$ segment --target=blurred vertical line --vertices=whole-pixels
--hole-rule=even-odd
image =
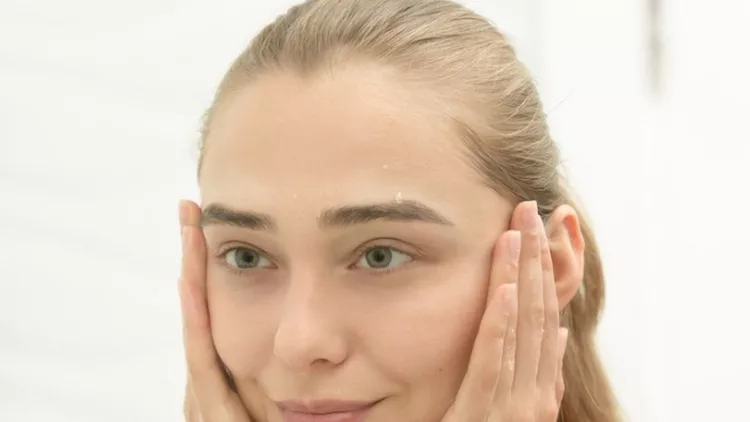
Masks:
[[[531,44],[534,50],[532,54],[533,59],[536,69],[533,69],[533,73],[538,76],[547,74],[545,55],[545,32],[546,16],[544,12],[546,0],[528,0],[528,8],[527,18],[531,35],[533,39]]]
[[[649,89],[653,98],[661,97],[663,85],[663,45],[662,22],[662,0],[647,0],[648,4],[647,16],[648,40],[648,73]]]

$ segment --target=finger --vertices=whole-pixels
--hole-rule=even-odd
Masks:
[[[515,372],[513,387],[519,394],[531,397],[535,393],[541,350],[545,313],[543,290],[543,278],[541,264],[540,232],[536,202],[527,202],[519,205],[522,209],[522,242],[519,270],[518,294],[519,308]]]
[[[502,354],[503,361],[495,396],[495,409],[500,404],[504,404],[509,398],[515,371],[516,335],[518,299],[517,289],[513,292],[517,294],[512,299],[512,305],[509,316],[508,323],[508,329],[505,337],[504,348]],[[509,230],[503,237],[506,253],[499,261],[501,265],[493,266],[493,272],[498,270],[498,274],[493,277],[498,279],[505,280],[504,283],[517,283],[519,272],[519,262],[521,250],[521,233],[516,230]]]
[[[495,292],[501,286],[507,284],[517,284],[521,245],[521,233],[516,230],[507,230],[501,237],[494,250],[490,275],[490,292]],[[501,355],[497,357],[501,362],[501,369],[492,406],[493,412],[498,408],[497,403],[504,401],[501,397],[509,396],[514,371],[515,353],[515,337],[517,318],[517,289],[512,289],[513,297],[506,300],[512,300],[509,310],[506,332]],[[494,296],[488,295],[488,303]]]
[[[514,296],[507,301],[509,307],[508,326],[503,347],[502,358],[502,366],[500,374],[498,378],[493,409],[493,415],[489,420],[502,420],[501,415],[505,415],[510,404],[512,394],[512,388],[515,375],[516,360],[518,305],[517,288],[510,293]]]
[[[200,422],[199,414],[196,408],[195,399],[193,395],[192,389],[189,382],[186,384],[186,388],[184,400],[183,411],[185,419],[185,422]]]
[[[549,392],[551,398],[554,394],[555,385],[557,380],[557,369],[559,357],[559,345],[560,341],[559,328],[559,308],[555,283],[553,264],[549,244],[541,217],[537,217],[537,224],[539,228],[539,233],[543,290],[544,312],[544,326],[537,382],[540,387]]]
[[[198,409],[204,414],[217,407],[224,406],[230,393],[228,385],[224,377],[211,335],[207,303],[205,294],[206,264],[206,256],[205,243],[200,229],[187,224],[183,229],[183,254],[182,275],[180,283],[180,295],[183,314],[184,340],[189,380]]]
[[[490,278],[488,292],[496,292],[499,287],[503,284],[512,283],[516,283],[518,278],[518,264],[520,255],[521,243],[521,236],[519,231],[515,230],[509,230],[504,232],[493,251],[492,261],[490,272]],[[494,295],[488,294],[486,306],[488,306]]]
[[[202,210],[196,203],[188,200],[181,200],[179,204],[179,214],[181,231],[186,227],[194,227],[198,229],[195,233],[197,237],[198,250],[197,252],[199,256],[194,257],[200,261],[194,261],[203,264],[203,269],[197,269],[200,273],[205,274],[206,251],[205,241],[201,227],[201,222]],[[198,288],[203,296],[207,297],[207,289],[204,275],[200,278],[200,282],[196,283]],[[191,263],[186,254],[184,241],[183,243],[183,266],[182,272],[191,271],[184,266]]]
[[[559,409],[563,398],[565,387],[564,378],[563,365],[569,332],[567,328],[560,328],[558,348],[559,350],[559,356],[557,362],[557,376],[555,392],[556,394],[556,400]]]
[[[503,347],[508,326],[508,321],[513,304],[511,303],[516,294],[514,284],[504,284],[497,289],[482,319],[473,348],[466,374],[457,394],[456,399],[443,422],[485,422],[492,408],[496,385],[503,361],[502,356]]]

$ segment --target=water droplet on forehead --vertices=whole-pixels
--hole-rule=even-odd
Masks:
[[[398,202],[402,202],[403,201],[403,197],[402,192],[398,192],[395,196],[395,200]]]

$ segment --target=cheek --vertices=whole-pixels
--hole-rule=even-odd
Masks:
[[[368,339],[363,340],[373,352],[373,358],[390,377],[408,385],[409,389],[434,389],[435,385],[443,385],[450,389],[457,386],[464,374],[478,326],[484,311],[488,281],[485,268],[478,268],[475,261],[468,265],[455,266],[451,269],[441,268],[433,274],[431,282],[411,291],[379,313],[378,321],[369,322]]]
[[[262,369],[272,354],[275,325],[270,318],[272,303],[248,303],[249,292],[240,288],[228,287],[233,284],[218,279],[223,276],[219,271],[213,272],[209,268],[208,298],[212,335],[217,352],[222,361],[229,369],[235,378],[254,378]]]

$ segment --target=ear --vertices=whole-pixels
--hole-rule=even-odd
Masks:
[[[584,271],[584,263],[585,241],[581,230],[579,217],[575,209],[568,205],[561,205],[552,212],[547,221],[545,226],[554,268],[555,281],[559,305],[562,310],[574,297],[582,282]]]

